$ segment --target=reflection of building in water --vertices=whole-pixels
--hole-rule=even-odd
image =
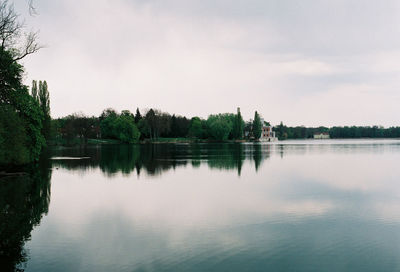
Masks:
[[[313,135],[314,139],[330,139],[330,137],[328,133],[317,133]]]

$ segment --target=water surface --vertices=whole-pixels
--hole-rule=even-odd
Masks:
[[[54,148],[28,176],[0,179],[0,255],[1,267],[8,271],[16,268],[28,271],[391,271],[400,270],[400,140],[314,140],[310,141],[288,141],[271,144],[170,144],[148,145],[96,145],[83,148]]]

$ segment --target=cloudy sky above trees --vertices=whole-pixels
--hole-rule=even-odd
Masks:
[[[84,0],[80,1],[60,0],[34,0],[38,15],[29,17],[26,1],[17,0],[15,4],[17,11],[24,17],[29,28],[40,29],[40,41],[46,48],[24,60],[27,85],[34,79],[48,80],[53,118],[81,111],[89,115],[97,115],[108,106],[117,110],[155,108],[182,115],[207,117],[209,113],[234,112],[239,105],[246,120],[257,110],[275,125],[281,121],[290,125],[400,125],[400,1],[332,0],[239,0],[235,1],[219,0]]]

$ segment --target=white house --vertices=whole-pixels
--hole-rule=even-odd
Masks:
[[[318,133],[314,134],[314,139],[330,139],[330,137],[328,133]]]
[[[277,141],[277,139],[275,133],[272,128],[272,126],[270,126],[266,125],[263,119],[261,119],[262,126],[262,130],[261,134],[260,141],[269,141],[267,142]]]

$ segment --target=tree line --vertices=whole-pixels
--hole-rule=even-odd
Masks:
[[[82,143],[87,143],[89,139],[104,139],[115,140],[126,143],[133,143],[142,140],[148,140],[152,141],[162,138],[191,138],[193,139],[223,141],[228,140],[240,140],[244,138],[244,134],[246,127],[239,109],[236,114],[229,113],[209,115],[208,119],[203,119],[199,117],[188,118],[184,116],[163,112],[157,109],[149,109],[142,114],[137,107],[135,114],[126,109],[119,113],[113,109],[109,108],[103,111],[100,116],[86,116],[81,113],[77,113],[64,117],[52,120],[52,138],[55,143],[67,144]],[[259,138],[261,134],[261,119],[256,111],[254,124],[247,128],[251,130]]]
[[[54,144],[68,144],[87,143],[89,139],[102,139],[113,140],[117,142],[134,143],[140,141],[157,141],[167,138],[180,138],[196,140],[219,141],[251,139],[256,140],[261,137],[263,126],[270,126],[269,122],[263,122],[260,115],[256,111],[252,120],[244,122],[239,109],[236,114],[230,113],[212,114],[206,119],[198,117],[189,118],[155,109],[149,109],[142,114],[137,107],[135,115],[128,110],[124,110],[120,113],[110,108],[103,110],[100,116],[89,116],[79,113],[56,119],[52,121]],[[290,127],[285,125],[281,123],[273,128],[279,140],[294,139],[304,139],[313,138],[314,134],[325,133],[329,134],[331,138],[400,138],[400,127],[385,128],[376,126],[353,127],[306,127],[302,126]]]
[[[400,138],[400,127],[393,127],[385,128],[381,126],[335,126],[330,128],[322,126],[318,127],[307,127],[301,126],[291,127],[285,126],[282,122],[273,128],[276,133],[276,137],[280,140],[293,139],[302,139],[313,138],[314,134],[325,133],[329,134],[330,138],[336,139],[345,138]]]
[[[120,112],[110,108],[106,108],[98,117],[94,116],[86,116],[81,113],[77,113],[64,117],[53,120],[51,127],[53,144],[83,144],[87,143],[89,139],[94,139],[115,140],[116,142],[133,143],[140,141],[157,141],[161,139],[170,138],[214,141],[241,140],[248,138],[260,139],[261,135],[262,124],[261,118],[257,111],[255,112],[254,119],[245,123],[243,119],[239,108],[236,113],[211,114],[205,119],[198,117],[189,118],[174,114],[170,114],[157,109],[151,109],[147,110],[142,114],[137,107],[135,114],[126,109]]]

